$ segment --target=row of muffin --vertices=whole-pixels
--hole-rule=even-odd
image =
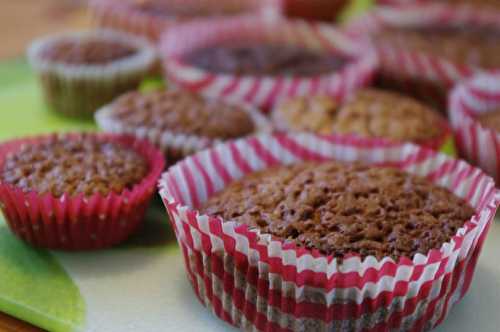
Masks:
[[[346,33],[330,25],[252,17],[214,20],[203,20],[171,27],[165,34],[160,49],[164,61],[165,75],[171,85],[216,99],[228,99],[237,103],[247,103],[264,110],[278,108],[286,99],[298,97],[296,104],[302,103],[299,97],[306,95],[329,95],[313,99],[324,99],[316,104],[335,103],[343,104],[356,89],[368,85],[375,73],[375,85],[383,89],[389,89],[412,95],[423,101],[439,101],[430,104],[443,112],[443,99],[454,82],[478,69],[494,67],[497,60],[495,37],[498,30],[490,21],[492,17],[460,11],[440,5],[427,5],[416,8],[378,9],[369,15],[369,20],[359,19],[366,27],[390,18],[400,27],[378,28],[374,37],[375,47],[371,47],[373,42],[362,40],[360,23],[350,23]],[[31,61],[40,74],[47,98],[57,111],[75,114],[90,114],[125,91],[135,88],[154,62],[154,50],[141,41],[110,31],[95,31],[87,34],[52,37],[34,43],[29,52]],[[389,129],[382,115],[379,133],[366,134],[371,129],[359,119],[349,126],[358,126],[356,130],[337,126],[331,131],[369,136],[384,136],[383,131],[401,132],[388,138],[418,141],[424,139],[408,131],[398,124]],[[438,149],[445,145],[449,148],[448,131],[443,121],[437,121],[435,126],[421,125],[429,130],[427,146]],[[332,112],[324,109],[314,113],[322,121],[329,116],[319,113]],[[333,117],[345,117],[344,122],[354,115],[340,115],[335,111]],[[423,22],[414,19],[425,13],[427,20]],[[415,68],[409,65],[410,71],[405,66],[413,61],[419,65]],[[431,39],[426,37],[426,31],[434,31]],[[466,146],[459,140],[460,150],[466,150]],[[193,145],[206,146],[206,144],[192,141]],[[447,22],[436,22],[446,16]],[[496,114],[490,113],[487,118],[495,118]],[[303,129],[310,127],[317,125],[309,123]],[[305,115],[303,122],[312,119]],[[245,43],[237,41],[244,36]],[[326,128],[316,128],[324,133]],[[120,130],[115,123],[113,130]],[[379,71],[377,65],[379,59],[381,63]]]
[[[446,122],[424,104],[396,93],[376,90],[354,91],[367,84],[376,64],[371,54],[343,65],[310,46],[288,48],[277,42],[283,39],[271,39],[273,44],[209,47],[191,54],[190,62],[214,72],[271,73],[299,72],[332,69],[331,75],[296,80],[258,75],[253,80],[221,81],[219,76],[206,80],[207,93],[224,91],[262,102],[272,110],[269,120],[239,99],[228,101],[180,90],[128,93],[97,112],[97,122],[106,130],[131,134],[147,140],[112,134],[57,135],[11,141],[0,146],[0,201],[10,227],[24,240],[39,246],[77,250],[106,247],[122,241],[139,225],[164,163],[164,156],[182,159],[163,174],[159,188],[185,259],[188,278],[199,299],[220,318],[248,330],[427,330],[439,324],[470,286],[476,261],[500,200],[493,181],[483,173],[465,163],[401,141],[411,140],[440,150],[446,140]],[[460,112],[454,124],[471,117],[472,112],[485,113],[483,122],[498,103],[498,92],[493,88],[500,79],[495,74],[479,76],[454,91],[452,109]],[[281,28],[296,27],[317,39],[305,38],[313,45],[333,45],[321,39],[344,36],[327,27],[301,23],[280,24]],[[44,59],[78,57],[82,50],[64,46],[49,46]],[[223,31],[256,31],[253,21],[225,20]],[[205,21],[189,28],[203,40],[222,36],[220,31],[207,30]],[[264,134],[232,140],[274,126],[289,133]],[[173,66],[186,67],[186,59],[172,50]],[[85,48],[83,62],[103,47]],[[227,143],[193,154],[193,152],[227,139]],[[259,89],[271,86],[277,92],[270,97]],[[276,46],[282,46],[285,54],[276,54]],[[110,50],[123,53],[116,44]]]

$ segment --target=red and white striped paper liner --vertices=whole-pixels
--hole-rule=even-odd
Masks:
[[[188,277],[199,300],[221,319],[246,330],[265,331],[383,331],[394,330],[417,331],[429,329],[441,323],[453,305],[462,298],[469,287],[483,242],[500,200],[494,181],[479,170],[463,162],[411,144],[367,144],[342,137],[322,137],[310,134],[276,134],[258,136],[231,142],[200,152],[169,169],[160,180],[160,192],[184,256]],[[372,256],[362,260],[356,256],[345,258],[341,264],[332,256],[298,247],[234,222],[224,222],[219,218],[200,214],[195,209],[210,196],[245,174],[280,164],[287,164],[310,160],[322,161],[332,159],[349,162],[356,160],[374,164],[392,165],[414,174],[425,176],[435,183],[448,188],[457,195],[467,200],[476,210],[475,216],[462,227],[451,241],[425,255],[418,254],[411,260],[403,257],[398,263],[389,258],[379,261]]]
[[[98,194],[87,196],[80,194],[72,196],[64,194],[60,197],[55,197],[50,193],[41,194],[34,191],[26,192],[11,184],[0,181],[0,207],[10,228],[18,237],[34,246],[60,250],[85,250],[106,248],[121,242],[130,236],[142,222],[144,215],[154,191],[156,183],[164,167],[164,159],[162,153],[146,141],[137,139],[131,136],[104,134],[92,134],[100,142],[110,142],[124,146],[135,151],[147,161],[149,167],[149,171],[141,182],[118,194],[113,192],[105,196]],[[55,134],[17,139],[5,142],[0,145],[0,170],[8,155],[14,153],[27,144],[39,144],[44,141],[52,139]],[[61,136],[68,140],[79,140],[84,139],[80,133],[68,133]]]
[[[162,37],[160,48],[160,56],[164,66],[167,79],[180,87],[215,98],[228,98],[249,103],[267,110],[278,100],[283,98],[320,93],[328,93],[342,100],[355,90],[370,83],[377,65],[377,58],[371,51],[355,58],[342,69],[333,73],[310,77],[294,76],[264,76],[217,74],[193,66],[183,61],[183,56],[197,49],[211,45],[233,41],[258,42],[269,42],[297,45],[352,58],[357,45],[347,35],[330,25],[296,20],[271,20],[264,18],[253,19],[245,18],[211,21],[207,20],[184,24],[168,30]]]
[[[450,96],[449,107],[449,114],[452,126],[455,132],[458,149],[462,156],[472,163],[480,167],[496,179],[497,183],[500,181],[500,134],[492,129],[484,127],[475,119],[476,116],[485,112],[491,111],[495,108],[500,110],[500,71],[497,72],[481,74],[468,80],[454,88]]]
[[[134,1],[128,0],[91,0],[89,3],[89,8],[95,22],[100,26],[125,31],[146,37],[152,41],[156,42],[163,31],[181,22],[196,19],[196,17],[183,18],[175,17],[163,17],[138,10],[134,5]],[[281,0],[174,0],[165,1],[177,7],[208,8],[212,7],[218,9],[226,7],[233,8],[242,8],[241,15],[251,15],[278,16],[281,11]]]
[[[500,11],[483,10],[467,6],[455,6],[440,4],[415,4],[399,7],[381,6],[351,22],[346,27],[348,34],[359,41],[359,47],[362,52],[373,47],[379,56],[382,75],[389,77],[397,83],[401,89],[430,102],[444,110],[446,106],[447,91],[456,83],[482,70],[466,65],[452,62],[446,59],[421,52],[415,52],[386,44],[380,44],[372,45],[368,36],[387,27],[415,25],[422,26],[431,25],[456,24],[474,26],[490,26],[500,29]]]

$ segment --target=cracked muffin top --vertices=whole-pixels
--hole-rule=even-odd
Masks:
[[[174,90],[160,90],[151,92],[130,92],[120,97],[111,104],[111,117],[124,125],[134,128],[143,127],[182,134],[200,136],[215,139],[228,139],[242,137],[254,132],[256,128],[253,118],[239,106],[209,99],[186,91]]]
[[[500,58],[498,55],[500,51],[500,30],[497,28],[485,26],[445,25],[437,25],[426,26],[389,27],[375,34],[373,38],[375,44],[390,45],[398,47],[407,50],[425,53],[437,57],[444,58],[455,63],[482,68],[495,68],[500,67]]]
[[[322,163],[311,162],[273,168],[251,174],[231,184],[207,201],[201,209],[203,213],[222,217],[226,221],[235,221],[310,249],[316,249],[323,253],[342,259],[348,254],[356,254],[362,257],[373,256],[381,259],[387,256],[397,260],[401,257],[413,258],[417,253],[426,254],[432,249],[438,249],[453,236],[474,214],[474,209],[462,199],[456,196],[446,189],[435,185],[429,181],[394,168],[375,167],[356,163],[347,164],[334,161]]]
[[[324,96],[299,97],[288,100],[280,104],[273,112],[273,121],[277,128],[284,130],[313,132],[320,134],[354,134],[361,137],[372,138],[382,138],[400,141],[410,141],[419,143],[436,138],[443,134],[443,127],[439,124],[445,121],[432,108],[409,97],[394,92],[372,89],[365,89],[358,92],[343,105],[339,105],[332,97]]]
[[[248,44],[224,45],[215,45],[195,50],[185,56],[184,61],[192,65],[206,70],[211,72],[241,75],[274,75],[297,76],[307,76],[326,75],[339,70],[347,63],[346,59],[323,52],[316,51],[303,47],[264,43],[250,43]]]
[[[73,196],[82,193],[87,196],[99,193],[104,196],[112,192],[119,194],[126,189],[130,189],[147,175],[149,166],[146,160],[134,150],[115,143],[101,141],[91,134],[82,134],[80,139],[69,139],[55,135],[46,141],[35,144],[26,144],[18,151],[8,156],[4,162],[0,175],[0,181],[19,187],[25,192],[34,191],[40,194],[50,193],[57,198],[65,194]]]

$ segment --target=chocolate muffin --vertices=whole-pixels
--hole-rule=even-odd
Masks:
[[[434,1],[436,2],[448,4],[453,5],[460,5],[471,6],[476,8],[485,9],[496,9],[494,10],[500,9],[500,1],[496,0],[437,0],[439,1]]]
[[[360,137],[371,138],[382,138],[399,141],[411,141],[419,143],[424,143],[438,138],[444,135],[443,125],[445,121],[431,108],[409,97],[394,92],[372,89],[365,89],[359,91],[343,105],[339,105],[333,98],[325,95],[295,98],[281,103],[273,112],[273,121],[276,127],[285,130],[314,132],[320,134],[352,134]]]
[[[203,48],[194,51],[184,57],[185,62],[208,71],[216,73],[223,73],[241,75],[255,75],[259,76],[266,75],[307,76],[323,75],[340,70],[346,63],[346,59],[328,54],[315,51],[302,47],[288,45],[268,44],[261,44],[233,45],[216,45]]]
[[[224,190],[209,199],[201,209],[203,213],[222,217],[226,221],[233,221],[245,224],[260,231],[310,249],[317,249],[322,253],[342,259],[353,253],[362,257],[374,256],[380,259],[388,257],[398,260],[402,257],[413,258],[417,253],[426,254],[432,249],[438,249],[453,236],[474,214],[474,209],[463,200],[455,196],[445,188],[439,187],[427,180],[393,168],[375,167],[357,163],[349,164],[332,161],[319,164],[313,162],[273,168],[252,174],[227,186]]]
[[[228,15],[232,15],[237,14],[249,9],[236,2],[217,6],[212,5],[208,5],[198,2],[196,4],[182,3],[176,3],[175,1],[155,0],[145,0],[147,1],[142,1],[131,4],[132,8],[142,13],[149,15],[158,16],[164,18],[174,18],[185,19],[199,17],[204,17]]]
[[[149,171],[147,161],[133,150],[111,142],[103,142],[96,140],[94,135],[82,135],[81,140],[68,140],[64,137],[54,136],[50,139],[39,144],[26,145],[18,151],[8,156],[4,162],[0,175],[0,181],[10,184],[27,192],[33,191],[39,194],[49,193],[56,197],[61,197],[64,193],[72,196],[80,194],[90,196],[98,193],[105,196],[112,192],[119,194],[126,189],[130,189],[141,181]]]
[[[155,189],[157,181],[164,167],[164,158],[160,151],[145,140],[138,140],[131,136],[87,133],[67,133],[22,138],[4,142],[0,146],[0,207],[11,230],[21,239],[34,246],[59,250],[83,250],[100,249],[112,246],[126,240],[143,222],[145,213]]]
[[[421,52],[451,61],[455,63],[482,68],[496,68],[500,67],[500,58],[498,55],[500,51],[500,30],[493,27],[483,26],[445,25],[438,26],[417,26],[397,27],[387,28],[376,34],[373,37],[376,44],[388,44],[400,48],[417,52]]]
[[[118,42],[112,41],[94,40],[75,41],[62,41],[51,48],[43,49],[40,55],[44,60],[60,62],[65,64],[80,65],[102,65],[134,55],[138,51],[134,47]]]
[[[481,125],[487,128],[493,129],[494,130],[498,132],[500,132],[500,108],[497,108],[497,109],[479,114],[476,118]]]
[[[91,118],[97,109],[125,92],[136,89],[153,66],[156,60],[156,52],[152,46],[142,39],[129,35],[109,30],[95,30],[86,32],[65,33],[46,37],[33,41],[28,50],[28,57],[30,64],[37,73],[44,93],[45,100],[52,110],[62,115],[79,118]]]
[[[152,92],[130,92],[120,97],[97,113],[96,118],[98,124],[106,131],[131,134],[142,137],[146,137],[165,151],[170,162],[177,160],[200,149],[221,141],[242,137],[254,133],[267,124],[266,119],[251,108],[222,101],[211,100],[186,91],[176,90],[160,90]]]

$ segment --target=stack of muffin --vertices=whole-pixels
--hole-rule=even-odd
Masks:
[[[340,29],[333,24],[286,18],[281,14],[301,12],[309,17],[333,18],[346,1],[312,1],[307,11],[301,1],[147,1],[92,0],[91,8],[101,28],[93,31],[52,36],[35,41],[28,50],[29,61],[39,76],[47,102],[55,112],[73,119],[93,118],[105,133],[57,134],[13,140],[0,145],[0,206],[14,234],[35,246],[65,250],[100,249],[121,243],[139,227],[165,163],[169,166],[159,182],[160,193],[186,260],[187,274],[199,299],[222,319],[243,329],[301,331],[427,330],[439,324],[467,290],[490,223],[500,202],[493,178],[457,158],[455,149],[494,176],[500,168],[500,75],[481,71],[499,67],[500,13],[476,4],[414,4],[380,7]],[[154,74],[159,60],[167,87],[152,90],[139,87],[146,76]],[[456,83],[448,108],[444,102]],[[447,107],[452,120],[449,126],[446,116]],[[461,83],[477,72],[479,76]]]

